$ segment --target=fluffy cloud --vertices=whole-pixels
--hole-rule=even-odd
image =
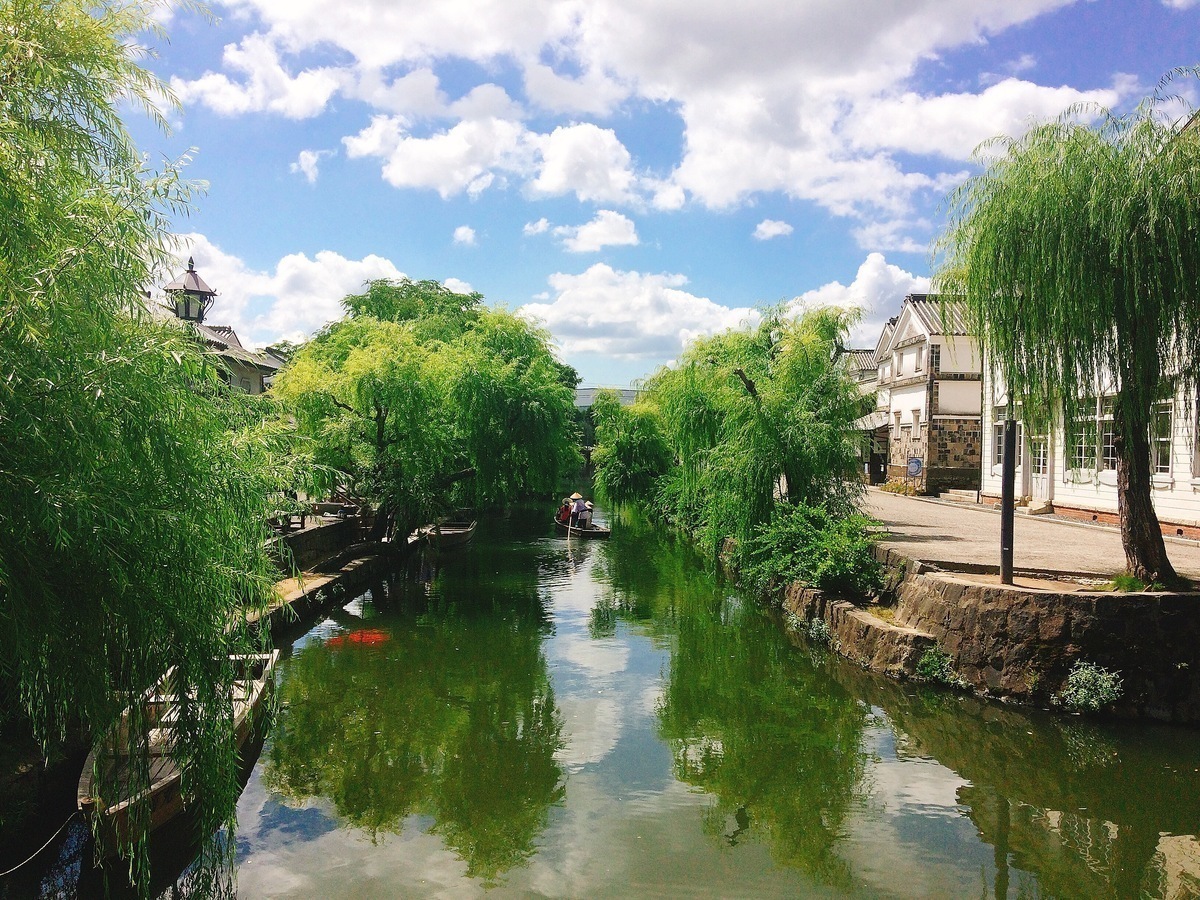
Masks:
[[[753,237],[758,240],[763,241],[782,236],[790,235],[794,229],[790,224],[779,220],[765,219],[757,225],[753,233]]]
[[[453,233],[453,240],[455,244],[459,244],[467,246],[474,246],[476,243],[476,233],[474,229],[466,225],[456,227]]]
[[[452,277],[446,279],[441,283],[449,290],[458,294],[471,294],[474,290],[471,284],[456,278]]]
[[[557,273],[548,278],[553,297],[549,302],[528,304],[520,309],[523,314],[546,325],[567,353],[595,353],[629,359],[640,359],[663,362],[675,356],[693,338],[734,327],[755,315],[751,309],[726,307],[683,290],[688,280],[680,274],[652,274],[617,270],[598,262],[579,275]]]
[[[573,196],[585,202],[677,209],[690,200],[716,209],[743,203],[759,192],[779,192],[869,224],[910,218],[958,169],[978,141],[994,133],[1023,130],[1030,116],[1052,116],[1079,99],[1110,103],[1125,97],[1121,88],[1085,92],[1007,77],[977,93],[921,91],[916,82],[922,63],[1068,4],[1073,0],[1014,0],[1004,3],[939,0],[779,3],[774,0],[749,0],[739,5],[703,0],[690,4],[647,4],[633,0],[518,2],[511,0],[450,0],[437,4],[364,0],[351,6],[332,0],[234,0],[235,9],[256,31],[225,50],[222,71],[171,82],[183,99],[200,101],[225,114],[269,111],[296,118],[317,114],[339,93],[370,104],[378,113],[369,126],[344,139],[348,155],[378,159],[385,179],[398,188],[428,188],[448,197],[517,181],[535,196]],[[613,131],[585,118],[639,113],[651,106],[682,125],[682,153],[649,172]],[[447,97],[434,69],[458,59],[476,63],[480,71],[509,68],[520,74],[523,99],[480,77],[456,98]],[[525,127],[525,105],[571,121],[548,122],[545,131]],[[1012,74],[1026,69],[1033,60],[1018,58],[1008,68]],[[914,155],[927,158],[921,171],[907,161]],[[1192,0],[1163,0],[1181,8]]]
[[[296,161],[290,164],[289,171],[294,174],[303,174],[309,184],[315,183],[319,174],[319,164],[321,159],[335,155],[335,151],[325,150],[301,150]]]
[[[571,252],[595,252],[606,246],[637,245],[638,239],[634,222],[625,216],[612,210],[600,210],[591,221],[579,226],[559,226],[554,229],[555,235],[562,237],[566,249]]]
[[[531,236],[544,233],[549,229],[550,224],[547,218],[543,217],[536,221],[524,224],[522,231],[525,236]]]
[[[369,255],[360,260],[351,260],[331,251],[320,251],[311,258],[302,253],[288,255],[279,260],[272,271],[256,271],[237,257],[225,252],[201,233],[181,235],[180,270],[188,256],[194,257],[196,268],[218,294],[207,320],[214,323],[232,325],[246,344],[265,345],[281,338],[300,340],[342,315],[341,300],[348,294],[360,291],[366,281],[379,278],[400,278],[404,275],[392,262],[379,256]]]
[[[928,277],[915,275],[887,262],[881,253],[870,253],[860,267],[852,283],[848,285],[835,281],[804,293],[794,299],[794,306],[833,306],[860,311],[862,318],[851,336],[855,345],[874,347],[886,319],[898,313],[904,296],[910,293],[923,293],[929,291],[930,281]]]

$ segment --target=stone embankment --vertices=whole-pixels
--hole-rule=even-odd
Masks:
[[[898,678],[914,677],[922,656],[933,647],[949,655],[955,674],[978,695],[1013,702],[1048,706],[1062,689],[1073,665],[1080,660],[1094,663],[1121,674],[1125,690],[1114,711],[1119,715],[1182,723],[1200,723],[1200,594],[1164,592],[1126,593],[1078,589],[1078,585],[1040,581],[1037,587],[1002,587],[977,575],[940,570],[882,546],[877,554],[892,575],[895,603],[891,608],[863,607],[797,586],[785,592],[784,609],[803,620],[824,619],[838,653],[866,668]]]

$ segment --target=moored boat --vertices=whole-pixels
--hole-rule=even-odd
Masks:
[[[611,528],[593,523],[584,527],[572,526],[555,518],[555,523],[559,531],[566,536],[588,539],[607,539],[611,534]]]
[[[115,725],[94,746],[85,763],[78,786],[78,807],[91,822],[98,815],[102,820],[99,830],[104,856],[114,855],[122,844],[127,844],[133,833],[133,820],[139,805],[147,805],[150,832],[176,818],[187,806],[182,790],[182,773],[172,753],[175,741],[174,728],[177,717],[173,668],[142,696],[144,723],[147,729],[145,742],[130,740],[131,714],[127,708]],[[280,654],[276,649],[268,653],[239,655],[230,658],[241,668],[232,688],[234,734],[238,750],[241,754],[258,733],[274,683],[274,669]],[[131,754],[144,750],[148,753],[148,781],[140,789],[131,784]],[[102,790],[113,791],[112,800],[101,796]]]
[[[475,533],[477,525],[477,520],[449,520],[428,525],[417,529],[410,537],[410,542],[425,539],[430,545],[440,549],[447,549],[464,545],[472,539]]]

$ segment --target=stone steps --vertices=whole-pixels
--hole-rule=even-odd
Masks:
[[[976,504],[978,501],[978,494],[975,490],[955,489],[940,492],[938,496],[940,500],[959,503],[965,503]]]

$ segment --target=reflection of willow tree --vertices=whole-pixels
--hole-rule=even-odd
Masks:
[[[272,789],[296,801],[315,796],[329,797],[344,820],[376,837],[382,831],[398,832],[406,816],[424,814],[436,820],[433,828],[466,862],[469,875],[490,880],[527,858],[545,824],[549,807],[564,798],[563,774],[553,755],[561,747],[561,722],[547,672],[538,617],[507,616],[501,628],[492,616],[457,615],[446,607],[395,622],[390,643],[372,648],[307,646],[290,665],[281,692],[284,708],[274,732],[266,780]]]
[[[768,842],[777,861],[842,888],[850,886],[850,868],[836,853],[840,830],[865,768],[861,741],[869,709],[840,689],[833,688],[781,641],[776,627],[756,606],[725,595],[682,548],[667,549],[660,534],[635,534],[627,527],[600,558],[599,570],[614,590],[592,614],[593,632],[618,619],[676,634],[669,675],[660,709],[661,733],[673,749],[676,777],[715,796],[706,824],[714,833],[722,834],[730,817],[737,823],[737,835],[751,833]],[[615,545],[618,538],[629,537],[629,545]]]

